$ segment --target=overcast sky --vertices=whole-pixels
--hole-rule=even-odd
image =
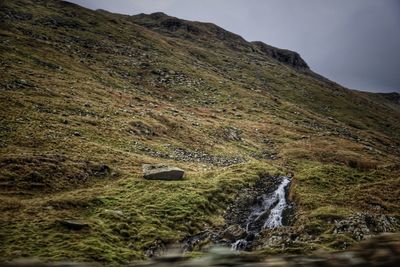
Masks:
[[[271,45],[292,50],[299,52],[314,71],[327,77],[347,87],[360,90],[380,92],[400,91],[400,0],[331,0],[327,1],[317,0],[112,0],[70,0],[70,1],[92,9],[104,9],[113,12],[128,14],[149,13],[161,11],[173,16],[185,19],[214,23],[226,29],[242,36],[249,41],[259,40]]]

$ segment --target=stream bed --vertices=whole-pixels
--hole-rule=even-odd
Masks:
[[[239,192],[237,199],[228,208],[225,215],[225,225],[223,229],[215,230],[207,230],[184,240],[183,247],[183,251],[189,251],[199,249],[204,244],[210,243],[216,245],[220,245],[231,248],[233,250],[251,250],[252,244],[259,236],[263,230],[270,229],[279,228],[290,224],[290,218],[294,208],[288,198],[288,194],[291,182],[291,178],[286,176],[279,176],[273,177],[265,175],[261,177],[251,188],[245,188]]]
[[[256,203],[250,208],[251,212],[247,219],[245,226],[245,233],[246,237],[237,240],[230,245],[233,250],[244,250],[248,247],[249,242],[256,238],[261,231],[265,229],[271,229],[281,227],[283,226],[284,211],[290,208],[287,199],[287,189],[291,181],[289,177],[284,176],[276,178],[278,181],[278,187],[274,191],[263,194],[257,198]]]

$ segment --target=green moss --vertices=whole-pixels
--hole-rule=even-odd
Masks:
[[[65,258],[83,258],[103,262],[123,263],[135,259],[144,258],[144,252],[149,249],[176,243],[188,235],[202,231],[206,227],[216,227],[221,221],[222,213],[240,189],[253,183],[257,180],[260,172],[279,172],[274,167],[254,162],[233,166],[219,171],[199,174],[189,173],[187,179],[180,181],[149,181],[134,177],[126,178],[110,187],[99,187],[90,192],[86,191],[85,196],[93,194],[94,199],[83,199],[79,202],[86,201],[87,205],[75,214],[76,206],[67,206],[59,204],[68,201],[61,197],[48,201],[59,207],[70,207],[73,217],[82,219],[90,223],[90,229],[80,232],[64,229],[55,222],[59,214],[48,214],[44,211],[38,210],[38,215],[42,220],[27,226],[24,221],[15,223],[11,229],[7,227],[1,230],[8,232],[4,245],[3,255],[7,258],[15,256],[15,246],[28,255],[35,255],[44,259],[59,260]],[[77,192],[74,196],[76,203],[81,198]],[[37,236],[41,232],[45,232],[45,236]],[[45,201],[39,205],[43,206],[48,205]],[[28,226],[29,232],[22,230]],[[212,215],[218,214],[219,218]]]

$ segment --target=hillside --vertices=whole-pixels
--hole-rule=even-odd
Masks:
[[[374,233],[399,230],[400,192],[400,107],[397,94],[383,95],[349,90],[313,72],[299,54],[258,42],[250,42],[213,24],[181,20],[162,13],[131,16],[115,14],[101,10],[93,11],[67,2],[51,0],[5,0],[0,2],[0,55],[1,61],[0,94],[0,261],[23,257],[36,257],[46,260],[68,259],[120,264],[143,258],[163,247],[181,242],[184,238],[209,229],[220,229],[225,224],[226,210],[247,188],[256,185],[261,176],[293,175],[289,196],[295,207],[291,224],[283,230],[267,231],[257,246],[258,253],[310,253],[316,250],[340,250]],[[165,163],[185,169],[186,177],[181,181],[149,181],[142,178],[143,163]],[[59,222],[66,219],[82,220],[89,226],[79,231],[67,229]],[[273,245],[263,242],[272,236],[289,235],[294,238],[289,243]]]

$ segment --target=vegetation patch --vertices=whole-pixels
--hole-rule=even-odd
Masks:
[[[38,257],[50,260],[75,259],[88,259],[105,262],[121,263],[157,254],[169,245],[178,243],[187,236],[195,234],[205,229],[224,224],[223,216],[226,209],[241,189],[253,185],[262,172],[279,173],[277,168],[254,162],[253,163],[241,164],[202,174],[190,173],[183,181],[149,181],[139,177],[125,177],[114,181],[111,186],[98,186],[50,197],[29,199],[36,204],[34,210],[27,207],[28,199],[17,210],[8,210],[2,220],[1,234],[5,237],[1,252],[4,258],[12,258],[35,254]],[[78,220],[88,224],[88,228],[79,231],[66,228],[58,223],[60,219]],[[14,224],[7,224],[7,216],[14,216]],[[28,226],[30,231],[23,231]]]
[[[52,192],[77,188],[115,176],[115,172],[111,171],[110,167],[104,164],[97,164],[85,161],[74,161],[62,155],[15,155],[6,157],[0,158],[0,189],[3,191],[18,191],[27,193]]]

